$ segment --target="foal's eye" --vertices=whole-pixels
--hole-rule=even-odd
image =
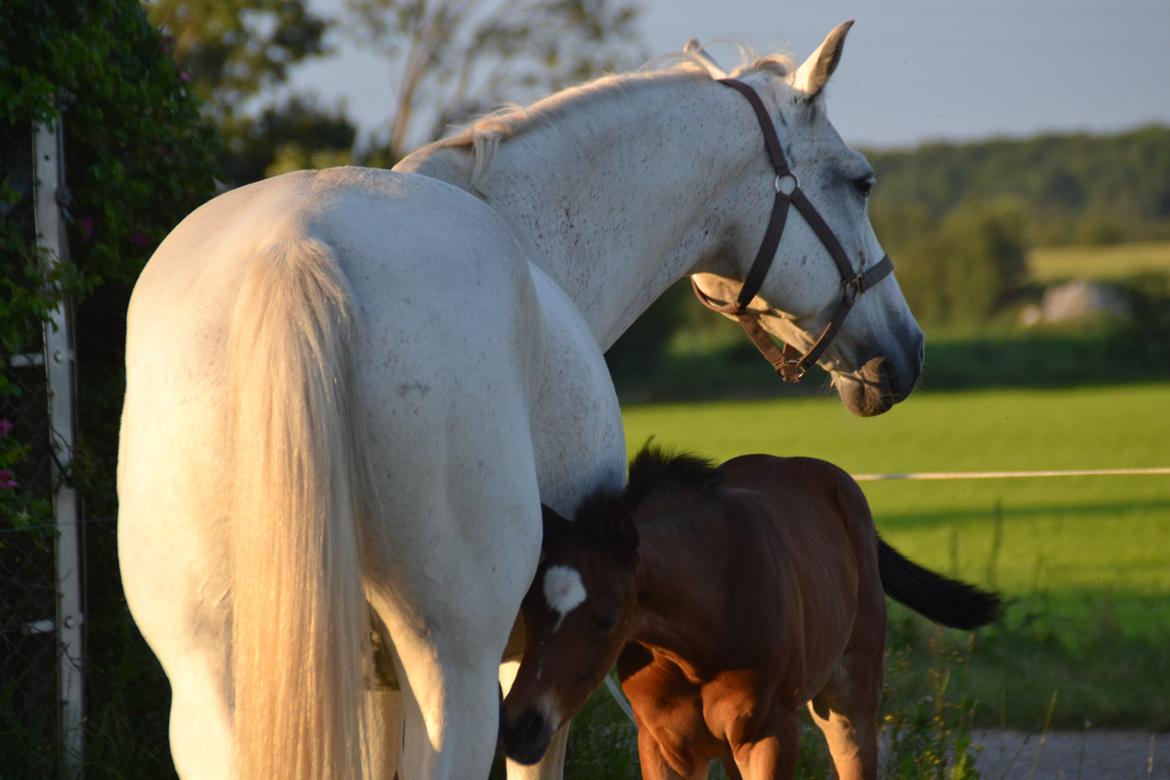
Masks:
[[[594,617],[593,622],[593,630],[599,633],[607,634],[613,630],[618,620],[617,615],[607,614]]]
[[[869,197],[872,191],[875,181],[874,177],[871,175],[867,175],[853,180],[853,184],[861,196],[867,198]]]

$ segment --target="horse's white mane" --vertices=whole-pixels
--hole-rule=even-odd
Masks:
[[[511,104],[474,119],[471,123],[458,129],[454,134],[435,143],[434,148],[471,147],[473,162],[469,178],[472,189],[487,175],[501,142],[533,127],[544,125],[570,108],[600,101],[613,92],[628,90],[669,77],[683,77],[719,79],[729,76],[737,78],[753,72],[766,71],[782,78],[788,78],[794,70],[792,60],[786,54],[776,53],[762,56],[741,40],[729,37],[719,37],[710,42],[727,44],[738,50],[739,64],[729,73],[720,68],[693,38],[682,51],[667,53],[654,58],[632,74],[608,74],[588,82],[568,88],[542,99],[527,107]]]

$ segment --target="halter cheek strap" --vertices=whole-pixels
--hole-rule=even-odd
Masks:
[[[734,303],[719,303],[704,293],[692,279],[693,292],[702,304],[713,311],[734,316],[751,341],[785,382],[799,382],[809,367],[817,361],[840,330],[847,315],[859,296],[893,271],[893,263],[887,255],[865,272],[855,272],[841,244],[800,187],[798,179],[787,163],[773,122],[758,94],[746,83],[729,78],[718,80],[741,93],[753,107],[763,135],[766,149],[775,172],[775,196],[768,225],[756,256]],[[818,238],[836,264],[842,278],[842,297],[812,347],[802,355],[797,349],[786,343],[780,349],[759,323],[759,313],[748,309],[748,304],[758,293],[773,261],[785,226],[790,206],[794,206]]]

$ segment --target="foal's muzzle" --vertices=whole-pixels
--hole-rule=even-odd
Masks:
[[[501,718],[501,734],[504,752],[508,758],[520,764],[529,765],[537,763],[544,755],[549,745],[554,730],[551,723],[538,711],[530,708],[523,711],[513,721]]]

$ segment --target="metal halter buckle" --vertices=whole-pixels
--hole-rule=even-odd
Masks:
[[[786,173],[776,175],[774,181],[774,188],[776,192],[790,198],[799,187],[799,180],[794,172],[789,171]],[[791,180],[792,185],[790,189],[785,190],[782,185],[785,180]]]
[[[856,275],[848,279],[843,282],[843,296],[845,301],[848,306],[852,306],[863,291],[862,288],[862,273],[857,273]]]

